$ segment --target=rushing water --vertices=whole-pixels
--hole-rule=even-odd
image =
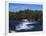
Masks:
[[[9,23],[9,27],[10,25],[9,31],[12,32],[21,32],[32,31],[41,31],[42,29],[42,23],[39,22],[34,20],[33,22],[32,20],[28,21],[27,19],[23,19],[22,21],[10,20]],[[13,27],[10,26],[11,24]]]

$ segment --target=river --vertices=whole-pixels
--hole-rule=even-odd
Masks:
[[[28,21],[27,19],[24,19],[20,21],[16,20],[9,20],[9,32],[24,32],[35,31],[42,31],[42,23],[34,20],[32,21],[33,20]]]

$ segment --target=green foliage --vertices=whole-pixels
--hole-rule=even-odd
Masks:
[[[42,11],[34,10],[36,11],[32,10],[27,10],[29,9],[25,10],[21,11],[23,10],[21,10],[17,12],[9,12],[9,19],[14,19],[18,20],[25,19],[30,19],[28,20],[33,19],[38,19],[36,20],[40,19],[41,22],[42,18]]]

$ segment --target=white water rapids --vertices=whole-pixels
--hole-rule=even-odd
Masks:
[[[30,22],[26,19],[24,19],[22,23],[20,25],[16,26],[15,30],[16,29],[17,30],[26,29],[24,30],[32,29],[36,26],[33,25],[28,26],[28,24],[32,24],[36,23],[36,21],[32,22],[33,21]]]

